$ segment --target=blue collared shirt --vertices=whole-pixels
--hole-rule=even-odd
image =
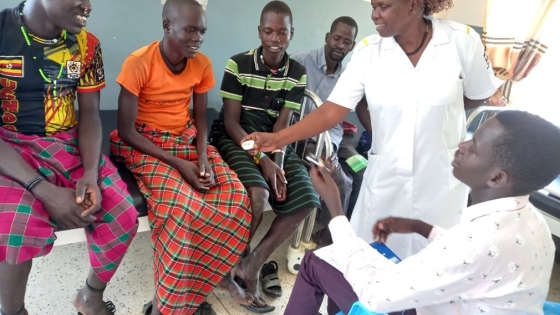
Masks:
[[[339,65],[333,74],[326,74],[327,68],[325,52],[325,45],[320,48],[309,51],[302,51],[291,54],[290,56],[304,66],[307,72],[307,88],[317,94],[320,99],[324,102],[326,102],[328,97],[334,88],[344,68],[340,62]],[[329,130],[332,143],[338,148],[342,140],[344,133],[341,122]]]

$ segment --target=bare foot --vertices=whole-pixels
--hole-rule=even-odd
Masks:
[[[233,270],[232,273],[226,274],[220,283],[219,287],[227,290],[234,299],[236,301],[241,304],[247,305],[251,305],[253,300],[253,296],[249,292],[245,292],[234,280]]]
[[[253,299],[252,302],[258,307],[262,307],[267,304],[261,296],[259,289],[259,279],[258,275],[262,266],[254,263],[254,258],[252,254],[248,256],[243,258],[242,258],[239,264],[232,271],[233,275],[238,277],[242,279],[245,283],[247,287],[246,291],[251,295]]]
[[[90,291],[86,288],[81,288],[76,294],[73,299],[72,303],[76,310],[83,315],[113,315],[113,313],[107,308],[105,303],[102,298],[102,293],[95,293]]]

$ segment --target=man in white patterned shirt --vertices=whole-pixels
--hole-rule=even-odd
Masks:
[[[284,314],[316,315],[325,294],[332,298],[341,310],[347,313],[355,301],[359,301],[373,312],[391,312],[413,309],[420,315],[446,315],[450,314],[469,315],[485,313],[494,315],[531,314],[540,315],[547,295],[554,260],[555,248],[549,229],[542,216],[527,200],[530,193],[547,185],[560,173],[560,129],[540,117],[519,111],[504,111],[487,121],[476,131],[472,140],[461,143],[453,161],[454,175],[470,187],[473,206],[463,210],[461,223],[447,231],[422,221],[400,218],[388,218],[377,222],[373,230],[374,236],[384,242],[391,233],[419,233],[431,242],[423,251],[396,264],[390,262],[357,237],[342,212],[335,184],[323,168],[312,168],[311,175],[316,189],[326,203],[334,219],[329,224],[334,244],[306,255],[288,305]]]

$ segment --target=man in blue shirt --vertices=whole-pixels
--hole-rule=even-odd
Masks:
[[[315,93],[324,103],[332,91],[345,68],[342,63],[347,54],[353,49],[358,31],[358,25],[352,17],[343,16],[334,20],[329,31],[325,37],[325,45],[315,50],[296,52],[290,56],[306,67],[307,75],[307,88]],[[343,139],[344,131],[341,123],[330,129],[329,133],[335,154],[332,158],[334,167],[333,178],[337,184],[344,211],[349,218],[356,202],[362,180],[364,170],[367,163],[351,163],[357,159],[363,159],[356,151],[351,142]],[[327,228],[318,233],[318,241],[320,245],[330,244],[331,240]],[[325,227],[331,219],[323,203],[320,221]],[[356,110],[358,114],[364,112]],[[370,130],[369,125],[365,128]]]

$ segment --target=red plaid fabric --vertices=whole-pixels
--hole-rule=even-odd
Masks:
[[[126,164],[138,181],[140,189],[147,200],[149,221],[152,229],[152,243],[154,250],[154,262],[156,293],[160,312],[166,315],[173,314],[192,314],[219,282],[234,266],[238,260],[248,241],[251,217],[249,197],[234,172],[230,170],[213,146],[208,146],[207,155],[214,174],[217,185],[205,193],[198,192],[190,186],[174,168],[153,157],[139,152],[123,143],[115,130],[111,135],[111,152]],[[180,158],[197,163],[198,156],[193,142],[197,133],[196,129],[191,123],[180,137],[143,124],[139,124],[138,131],[162,149]]]
[[[126,189],[126,185],[120,179],[114,166],[103,156],[99,168],[99,185],[102,195],[101,209],[93,215],[98,219],[85,229],[91,266],[98,277],[102,280],[108,282],[116,271],[138,228],[137,212]],[[17,264],[49,253],[56,238],[54,232],[58,230],[56,222],[52,221],[42,203],[18,183],[7,177],[0,175],[0,262],[7,262],[11,264]],[[48,181],[61,187],[74,188],[78,179],[82,177],[84,172],[77,146],[76,129],[46,137],[19,134],[0,127],[0,138],[13,147],[36,172],[46,177]]]

